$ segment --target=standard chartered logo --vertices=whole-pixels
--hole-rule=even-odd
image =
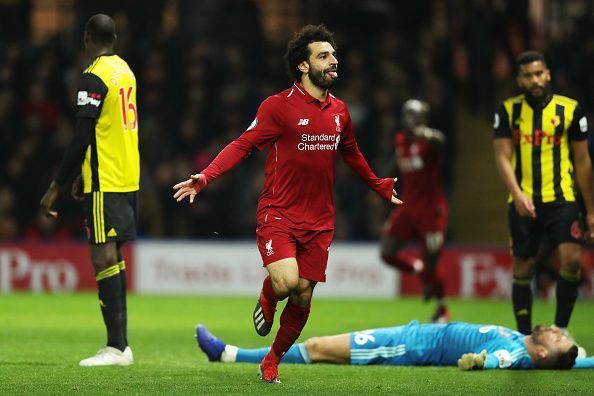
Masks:
[[[337,150],[338,145],[340,141],[340,135],[336,134],[301,134],[301,142],[297,146],[299,151],[333,151]]]

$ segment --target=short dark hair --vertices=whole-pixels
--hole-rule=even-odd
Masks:
[[[337,47],[333,35],[323,24],[318,25],[306,25],[299,31],[294,33],[292,40],[287,45],[287,49],[284,57],[286,68],[290,78],[299,82],[303,73],[298,69],[298,65],[307,60],[311,54],[308,45],[314,42],[329,42],[336,51]]]
[[[537,51],[531,51],[526,51],[520,54],[516,59],[516,71],[518,74],[520,70],[520,66],[537,61],[541,61],[546,67],[546,62],[545,58],[543,54]]]
[[[569,370],[575,365],[575,361],[577,357],[578,353],[578,347],[574,344],[568,351],[564,352],[560,352],[553,356],[551,356],[545,360],[540,360],[535,363],[535,368],[542,369],[550,369]]]
[[[115,23],[111,17],[105,14],[96,14],[87,21],[85,25],[85,31],[87,35],[91,37],[93,41],[100,43],[106,44],[110,44],[114,42],[116,37],[116,30]]]

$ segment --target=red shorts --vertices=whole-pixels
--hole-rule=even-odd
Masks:
[[[257,245],[263,261],[264,266],[276,261],[287,258],[295,258],[297,262],[299,270],[299,277],[318,282],[325,282],[326,278],[326,272],[329,249],[333,238],[334,230],[306,230],[294,229],[287,227],[281,223],[273,221],[258,225],[256,229],[257,241]]]
[[[408,208],[404,206],[394,208],[383,227],[382,234],[384,237],[408,241],[414,240],[423,242],[424,248],[430,251],[434,251],[438,250],[442,247],[445,234],[447,229],[448,213],[447,201],[443,200],[432,206],[424,207],[420,209],[412,207]]]

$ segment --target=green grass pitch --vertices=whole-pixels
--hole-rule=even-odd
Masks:
[[[308,365],[281,365],[280,377],[283,383],[279,385],[262,384],[257,378],[257,365],[210,363],[197,349],[194,337],[195,323],[202,322],[225,341],[247,347],[268,346],[276,329],[266,338],[257,337],[250,321],[255,298],[129,296],[129,338],[135,357],[135,365],[127,367],[80,368],[77,361],[95,353],[106,342],[96,296],[92,294],[58,295],[16,294],[0,295],[0,395],[17,394],[242,394],[342,394],[346,395],[383,394],[521,395],[594,394],[594,371],[586,370],[565,372],[509,371],[461,372],[456,368],[409,367]],[[300,340],[316,335],[325,335],[406,323],[412,319],[427,320],[434,305],[409,298],[394,300],[315,299],[310,318]],[[513,326],[510,302],[485,300],[452,300],[451,305],[454,320]],[[578,302],[571,324],[573,334],[591,354],[594,349],[594,302]],[[536,300],[534,323],[551,324],[554,312],[554,303]]]

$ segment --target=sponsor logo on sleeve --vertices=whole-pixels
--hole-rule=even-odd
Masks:
[[[587,119],[584,115],[581,119],[580,117],[579,124],[580,130],[582,133],[586,133],[588,130],[588,124]]]
[[[512,358],[510,353],[506,350],[498,350],[493,353],[493,354],[498,360],[498,364],[500,368],[507,368],[511,366],[512,362]]]
[[[86,91],[79,91],[78,93],[77,106],[94,105],[92,106],[98,107],[101,103],[101,94],[97,93],[90,93]]]

